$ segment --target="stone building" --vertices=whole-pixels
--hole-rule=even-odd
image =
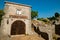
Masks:
[[[36,36],[37,34],[35,32],[35,35],[32,35],[33,33],[31,29],[31,6],[23,4],[13,3],[15,2],[10,2],[6,1],[5,4],[5,8],[4,9],[5,15],[4,15],[1,23],[0,32],[0,40],[44,40],[43,38]],[[31,35],[29,36],[24,36],[26,35]],[[23,38],[24,38],[25,39],[23,39]]]
[[[5,34],[11,35],[24,34],[30,34],[31,32],[31,7],[27,5],[21,4],[16,3],[18,4],[16,4],[12,2],[5,2],[5,10],[4,8],[5,15],[3,16],[2,25],[1,25],[4,29],[3,28],[3,32],[6,32],[3,34],[7,35]],[[16,26],[17,26],[17,27],[16,28]],[[19,27],[20,26],[22,27]],[[21,28],[21,29],[20,30],[20,28]],[[18,32],[18,30],[19,30],[19,31]],[[21,30],[22,30],[22,31],[21,32]]]
[[[6,0],[5,5],[5,9],[4,7],[5,16],[4,14],[3,19],[1,23],[2,34],[5,35],[9,36],[8,35],[10,36],[17,35],[29,34],[30,36],[31,32],[31,7],[27,5],[15,3],[13,2],[7,2]]]

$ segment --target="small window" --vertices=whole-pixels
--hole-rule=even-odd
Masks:
[[[9,24],[9,21],[7,19],[7,24]]]

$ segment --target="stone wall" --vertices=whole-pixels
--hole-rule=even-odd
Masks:
[[[55,32],[54,28],[56,27],[49,25],[51,26],[44,27],[40,26],[39,28],[41,32],[44,32],[48,34],[49,40],[53,40],[53,34],[55,33],[54,30]]]
[[[53,37],[55,33],[55,25],[47,24],[46,24],[40,21],[36,20],[34,20],[33,23],[37,30],[37,27],[39,27],[39,32],[46,33],[48,34],[49,40],[53,40]],[[43,35],[43,34],[42,33],[42,35]]]

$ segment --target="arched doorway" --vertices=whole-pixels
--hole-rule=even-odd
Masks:
[[[12,23],[11,28],[11,35],[16,35],[25,34],[25,23],[23,21],[17,20],[16,21]]]

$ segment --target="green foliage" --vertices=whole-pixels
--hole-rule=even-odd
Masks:
[[[44,19],[42,21],[46,22],[48,21]]]
[[[54,15],[54,16],[47,18],[50,20],[59,20],[56,18],[60,16],[60,15],[57,11]]]
[[[1,25],[2,16],[4,15],[4,11],[2,10],[0,10],[0,23]]]
[[[44,19],[42,18],[38,18],[36,19],[42,21]]]
[[[38,12],[36,11],[31,11],[31,19],[37,18],[38,16]]]
[[[44,22],[49,22],[48,19],[41,18],[38,18],[36,19]]]
[[[55,17],[59,17],[60,15],[57,11],[55,14]]]
[[[47,18],[50,20],[56,20],[56,17],[52,16],[52,17]]]

